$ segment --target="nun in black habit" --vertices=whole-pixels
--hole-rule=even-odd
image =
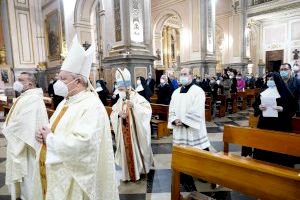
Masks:
[[[259,117],[257,128],[270,130],[287,132],[291,132],[292,128],[291,119],[295,115],[297,103],[294,97],[285,84],[281,77],[279,73],[275,72],[271,72],[266,77],[266,83],[265,87],[262,91],[258,96],[253,104],[254,111],[254,115]],[[289,167],[293,167],[297,158],[290,156],[278,153],[271,152],[258,149],[254,149],[253,154],[253,158],[277,164],[284,165]],[[276,99],[277,105],[273,109],[278,110],[278,117],[264,117],[262,112],[266,109],[266,105],[262,105],[261,98],[265,96],[272,96]],[[289,145],[287,144],[281,144],[284,145]]]

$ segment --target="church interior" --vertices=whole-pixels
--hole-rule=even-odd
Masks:
[[[72,39],[76,35],[83,48],[87,49],[94,44],[96,48],[89,79],[94,88],[105,87],[107,92],[102,102],[110,116],[116,92],[115,74],[118,68],[127,68],[131,75],[131,86],[138,89],[141,78],[149,85],[148,79],[154,80],[149,99],[152,108],[151,129],[151,145],[154,161],[154,165],[146,176],[137,181],[120,181],[118,189],[120,200],[178,200],[182,197],[188,199],[213,199],[236,200],[265,199],[300,199],[300,115],[300,88],[297,94],[298,107],[297,114],[291,117],[292,129],[288,134],[280,134],[275,131],[259,130],[257,126],[259,120],[252,106],[264,85],[268,72],[281,73],[283,65],[289,64],[291,76],[300,77],[298,64],[300,48],[300,0],[0,0],[0,122],[1,128],[16,96],[13,85],[23,71],[35,74],[38,87],[42,88],[49,118],[55,111],[50,91],[72,44]],[[173,145],[173,133],[168,127],[168,114],[170,99],[167,104],[158,102],[159,95],[166,95],[158,90],[164,76],[173,91],[178,87],[182,68],[189,68],[193,77],[193,83],[201,87],[206,94],[205,105],[205,116],[207,135],[211,145],[208,153]],[[258,148],[298,157],[294,167],[289,167],[273,164],[257,163],[254,158],[242,157],[245,147]],[[1,132],[0,137],[0,200],[11,199],[9,190],[5,182],[7,141]],[[226,93],[226,80],[232,80],[232,76],[238,81],[235,90]],[[180,184],[181,172],[193,177],[192,184]],[[237,89],[242,78],[245,85]],[[223,82],[222,90],[214,88]]]

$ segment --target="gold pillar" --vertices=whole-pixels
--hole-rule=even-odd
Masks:
[[[167,53],[168,60],[167,64],[168,68],[172,67],[172,51],[171,44],[172,46],[172,41],[171,37],[172,31],[171,27],[168,26],[167,29],[167,43],[168,55]]]
[[[163,32],[163,52],[162,50],[163,54],[163,64],[166,69],[168,65],[168,48],[167,33],[167,29],[164,25]]]

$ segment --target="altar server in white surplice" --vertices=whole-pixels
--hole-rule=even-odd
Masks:
[[[180,78],[181,87],[175,90],[172,96],[169,109],[169,114],[168,127],[173,129],[173,142],[174,144],[191,146],[197,148],[204,149],[208,150],[210,143],[208,139],[205,121],[205,93],[201,88],[197,86],[192,83],[192,76],[190,68],[182,68]]]
[[[41,186],[33,182],[34,178],[35,164],[37,152],[39,151],[41,145],[36,141],[35,137],[39,130],[44,124],[48,124],[48,118],[46,108],[43,99],[43,92],[41,88],[36,88],[36,80],[33,74],[25,72],[22,72],[15,83],[13,89],[22,94],[16,100],[6,118],[2,131],[7,141],[6,179],[4,180],[8,186],[9,184],[11,196],[13,200],[20,198],[24,200],[41,199],[41,196],[34,196],[32,191],[41,191]]]
[[[59,75],[59,79],[54,85],[54,92],[58,95],[66,97],[60,104],[50,120],[50,126],[41,128],[38,140],[45,143],[42,148],[39,159],[40,173],[44,198],[48,200],[118,200],[119,198],[115,173],[115,168],[109,119],[105,108],[88,80],[95,49],[94,44],[85,51],[75,35],[75,37],[67,56],[62,65]]]
[[[116,104],[114,104],[112,108],[111,119],[113,129],[116,135],[116,140],[117,148],[115,157],[117,165],[119,165],[122,169],[122,181],[136,181],[140,179],[140,174],[148,173],[153,163],[153,156],[151,146],[151,132],[150,123],[152,111],[150,104],[147,100],[131,88],[131,76],[129,71],[125,68],[124,70],[118,69],[116,73],[116,80],[119,93],[119,98]],[[123,76],[122,79],[121,72]]]

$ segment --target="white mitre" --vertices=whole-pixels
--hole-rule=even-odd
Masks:
[[[116,79],[117,87],[126,87],[126,88],[131,86],[131,75],[128,69],[126,68],[125,67],[122,71],[122,69],[118,68],[116,71],[115,77]],[[124,77],[124,81],[123,79]]]
[[[87,78],[89,78],[92,63],[95,51],[95,45],[93,44],[85,51],[81,44],[80,44],[78,40],[77,35],[75,35],[72,42],[70,50],[69,50],[65,59],[61,67],[61,70],[64,71],[73,72],[71,73],[79,74]]]

